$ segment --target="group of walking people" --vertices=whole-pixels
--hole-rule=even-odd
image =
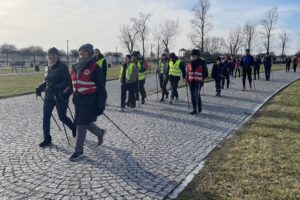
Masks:
[[[105,109],[107,96],[106,88],[107,64],[106,60],[98,49],[94,49],[92,44],[84,44],[79,49],[79,59],[72,65],[70,73],[68,66],[59,59],[59,51],[54,47],[49,49],[47,53],[47,64],[45,67],[45,81],[36,87],[36,95],[41,97],[44,102],[43,107],[43,130],[44,140],[38,145],[43,148],[52,144],[52,138],[50,132],[50,121],[52,116],[52,111],[56,107],[59,118],[62,122],[65,130],[65,124],[71,131],[73,137],[76,137],[76,141],[74,153],[69,157],[70,161],[76,161],[83,156],[84,150],[84,143],[87,131],[89,131],[96,136],[98,140],[97,144],[101,146],[106,131],[95,124],[98,116],[102,115]],[[181,79],[185,82],[187,90],[190,95],[192,106],[191,116],[202,112],[201,88],[203,88],[206,78],[208,78],[208,69],[199,49],[192,49],[190,60],[187,64],[179,58],[175,53],[171,53],[164,51],[160,59],[156,72],[161,90],[161,97],[160,102],[167,100],[170,104],[174,104],[179,98],[178,89],[178,85]],[[231,59],[229,55],[225,55],[224,59],[218,57],[213,65],[211,76],[215,81],[216,96],[221,96],[221,90],[225,88],[230,88],[232,79],[241,76],[242,69],[242,76],[243,90],[246,90],[246,79],[248,79],[250,89],[252,89],[252,71],[254,74],[254,79],[260,79],[260,65],[264,64],[266,81],[270,80],[272,61],[271,56],[267,53],[263,60],[258,56],[254,59],[250,52],[250,49],[246,49],[246,54],[241,59],[237,58]],[[125,111],[126,106],[132,109],[136,109],[136,102],[141,100],[141,104],[145,104],[146,98],[146,92],[145,87],[147,71],[149,67],[147,62],[141,54],[137,51],[133,51],[131,55],[126,55],[123,63],[121,66],[119,78],[121,83],[121,112]],[[71,110],[68,105],[69,99],[73,93],[72,101],[75,108],[75,117],[73,117]],[[298,63],[298,59],[293,59],[293,65],[295,72]],[[291,59],[286,59],[287,72],[291,63]],[[73,119],[70,119],[67,115],[68,109]],[[168,83],[170,83],[170,93],[168,90]],[[42,92],[46,92],[43,99]]]

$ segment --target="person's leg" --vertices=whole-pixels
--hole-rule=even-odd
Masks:
[[[87,125],[77,125],[77,137],[75,147],[75,153],[79,154],[83,154],[84,150],[84,144],[86,136],[87,130]]]
[[[247,74],[250,87],[251,90],[252,88],[252,69],[251,68],[249,69],[248,70]]]
[[[193,106],[193,110],[192,114],[195,114],[197,110],[197,104],[196,100],[197,96],[195,95],[197,95],[196,90],[197,92],[197,88],[195,83],[190,83],[192,84],[189,84],[190,93],[192,105]]]
[[[98,138],[98,146],[102,145],[103,141],[103,137],[105,133],[105,130],[100,128],[101,127],[99,127],[94,123],[89,123],[91,124],[87,125],[87,129],[94,135]]]
[[[145,87],[145,80],[147,79],[145,79],[141,81],[141,90],[140,91],[142,99],[142,103],[145,103],[146,94]]]
[[[221,80],[221,85],[222,89],[224,89],[225,81],[225,76],[224,74]]]
[[[159,76],[159,83],[161,90],[162,96],[161,100],[163,100],[165,95],[165,92],[163,86],[163,76],[161,73]]]
[[[246,86],[245,83],[246,85],[246,80],[247,72],[245,68],[243,68],[243,78],[242,76],[243,89],[247,88],[246,87]]]
[[[229,88],[230,84],[230,75],[229,72],[226,76],[227,86],[227,90]]]
[[[177,91],[178,87],[178,84],[180,79],[176,79],[176,81],[174,83],[174,96],[177,100],[178,98],[178,89]]]
[[[265,79],[268,80],[268,79],[267,76],[268,78],[267,73],[267,67],[264,67],[265,71]]]
[[[127,85],[123,84],[121,86],[121,108],[125,108],[126,96],[127,91],[126,86]]]
[[[67,112],[68,100],[65,101],[61,100],[57,100],[56,103],[56,109],[60,120],[69,127],[72,131],[73,132],[75,132],[76,127],[75,126],[73,121],[72,123],[72,121],[69,117],[68,118],[66,114]],[[75,135],[74,136],[75,138]]]
[[[135,87],[135,95],[136,101],[139,101],[139,81],[137,81]]]
[[[241,71],[242,70],[238,69],[239,79],[240,77]]]
[[[216,88],[217,96],[220,96],[221,90],[221,80],[219,79],[214,80],[216,81]]]
[[[237,68],[235,68],[234,73],[234,78],[236,78],[237,72]]]
[[[164,82],[163,80],[163,88],[164,94],[166,97],[166,99],[168,99],[169,93],[167,90],[168,78],[165,78]]]
[[[43,107],[43,127],[44,141],[47,141],[51,143],[51,138],[52,140],[50,133],[50,124],[53,108],[54,110],[55,104],[55,100],[51,98],[45,98],[45,99]]]
[[[136,106],[135,91],[134,92],[135,88],[135,85],[134,84],[130,84],[128,85],[129,95],[129,105],[131,108],[135,108]]]
[[[257,70],[258,79],[260,79],[260,65]]]
[[[200,84],[201,83],[197,84],[197,87],[196,96],[197,94],[196,98],[197,96],[198,112],[201,113],[202,111],[202,105],[201,92],[201,88],[202,88]]]

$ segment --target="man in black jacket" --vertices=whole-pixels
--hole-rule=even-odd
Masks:
[[[44,147],[52,144],[52,139],[50,133],[50,121],[53,110],[55,106],[60,120],[69,127],[72,131],[73,137],[77,136],[76,135],[76,128],[74,124],[66,115],[69,98],[69,94],[67,92],[67,88],[71,87],[72,85],[71,81],[68,67],[63,63],[59,59],[59,51],[54,47],[49,49],[47,54],[48,60],[48,64],[45,68],[45,81],[36,88],[36,93],[39,97],[44,90],[45,92],[45,99],[43,109],[43,125],[44,141],[38,145],[41,147]]]
[[[270,79],[271,72],[272,62],[272,58],[267,51],[266,57],[265,55],[264,61],[265,75],[266,81],[269,81]]]
[[[227,86],[226,84],[227,88],[229,88],[230,82],[230,73],[232,66],[232,62],[231,64],[230,57],[227,55],[226,54],[223,64],[223,72],[222,85],[222,89],[224,89],[225,81],[226,78]]]
[[[220,96],[221,92],[221,81],[223,77],[223,65],[220,57],[218,57],[216,63],[213,65],[211,77],[214,78],[215,82],[216,92],[216,96]]]

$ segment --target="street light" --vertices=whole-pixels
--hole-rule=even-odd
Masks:
[[[67,53],[66,51],[67,55],[67,65],[69,68],[69,40],[67,40]]]

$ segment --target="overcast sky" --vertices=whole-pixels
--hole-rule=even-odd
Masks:
[[[191,11],[197,0],[104,0],[0,0],[0,44],[7,43],[15,44],[19,48],[34,45],[39,45],[46,49],[50,47],[55,46],[60,49],[66,49],[66,40],[69,40],[70,49],[77,49],[81,44],[89,42],[104,52],[109,51],[115,51],[118,45],[118,50],[124,52],[118,39],[119,32],[121,25],[129,22],[130,18],[138,16],[138,12],[148,13],[152,15],[150,25],[153,28],[164,21],[170,19],[179,19],[180,25],[180,30],[176,41],[171,50],[177,52],[181,48],[193,48],[188,36],[191,31],[190,21],[193,16]],[[243,25],[248,19],[255,22],[262,18],[266,10],[270,9],[274,6],[278,6],[279,10],[279,20],[276,26],[276,34],[282,28],[287,29],[290,35],[290,43],[288,53],[293,53],[300,49],[300,29],[299,25],[300,13],[300,0],[211,0],[210,19],[213,25],[213,29],[209,32],[209,36],[217,36],[227,38],[230,30],[238,25]],[[278,52],[278,44],[275,44],[279,37],[274,37],[275,42],[271,50]],[[155,43],[150,36],[148,44]]]

